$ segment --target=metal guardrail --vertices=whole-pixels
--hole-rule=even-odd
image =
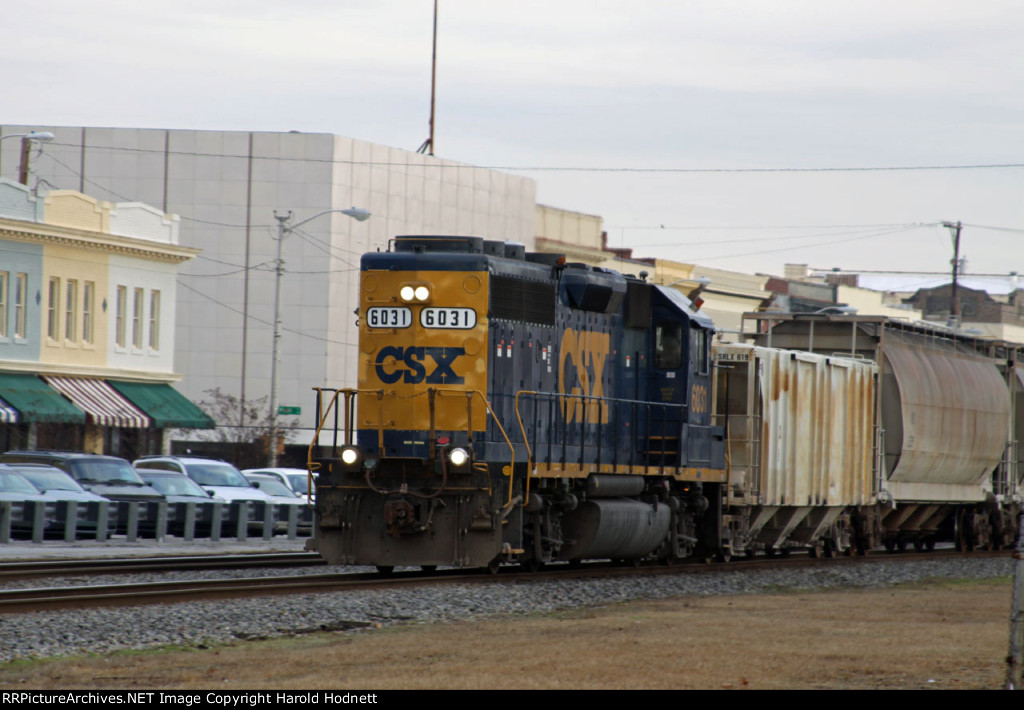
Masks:
[[[204,539],[216,542],[223,539],[244,540],[251,538],[271,539],[278,531],[293,539],[312,533],[314,523],[312,509],[304,506],[255,503],[244,501],[228,503],[107,502],[95,503],[61,502],[57,503],[1,501],[0,506],[0,544],[9,543],[16,536],[38,543],[48,539],[108,541],[115,535],[132,542],[142,538],[164,542],[172,530],[178,538],[186,541]]]

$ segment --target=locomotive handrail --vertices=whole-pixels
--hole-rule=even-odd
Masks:
[[[519,405],[521,395],[525,395],[548,398],[552,401],[578,399],[584,405],[589,400],[596,402],[598,407],[598,421],[602,416],[602,405],[606,403],[632,405],[641,405],[649,411],[653,407],[659,408],[663,414],[659,423],[664,424],[666,411],[672,409],[685,410],[688,405],[667,402],[657,403],[641,400],[595,396],[591,395],[525,390],[520,390],[516,393],[514,403],[515,411],[524,443],[527,449],[528,469],[532,470],[534,463],[534,448],[530,444],[529,437],[526,431]],[[580,464],[584,464],[583,457],[586,417],[581,418]],[[665,469],[666,443],[666,436],[661,436],[661,460],[660,469]],[[618,446],[612,446],[612,465],[617,466]],[[600,458],[602,449],[599,437],[597,452],[597,466],[601,465]],[[563,463],[565,459],[565,449],[567,445],[567,437],[563,437]]]
[[[494,412],[486,398],[480,390],[437,390],[437,395],[461,394],[467,397],[467,408],[474,395],[479,396],[483,402],[487,411],[493,419],[510,450],[510,461],[507,471],[503,469],[502,474],[510,479],[508,500],[502,508],[503,510],[513,505],[513,476],[515,461],[515,449],[499,419]],[[471,433],[471,425],[470,411],[467,409],[467,428]],[[530,475],[527,471],[527,482]],[[490,486],[490,480],[488,476],[488,486]]]
[[[385,391],[381,389],[365,389],[349,388],[337,389],[313,387],[317,394],[318,424],[308,450],[307,467],[309,477],[322,466],[313,460],[314,448],[319,445],[319,437],[326,420],[332,409],[336,407],[339,394],[344,394],[345,403],[344,445],[351,445],[354,428],[350,415],[353,399],[361,395],[375,395],[381,408],[383,404]],[[499,419],[480,390],[430,389],[409,395],[399,395],[392,393],[392,398],[409,399],[427,395],[429,401],[431,429],[431,455],[434,455],[434,416],[435,398],[439,396],[463,396],[467,398],[467,435],[472,445],[472,414],[471,403],[474,396],[479,396],[510,450],[510,465],[501,473],[511,479],[513,474],[515,461],[515,449]],[[378,433],[378,446],[383,452],[383,414],[380,412],[376,428]],[[324,392],[334,392],[325,411],[322,404],[322,396]],[[332,455],[336,455],[337,443],[337,409],[336,413],[335,430],[335,437],[332,447]],[[509,499],[503,507],[505,509],[512,505],[513,495],[513,486],[509,484]],[[490,481],[488,477],[488,493],[490,493]]]

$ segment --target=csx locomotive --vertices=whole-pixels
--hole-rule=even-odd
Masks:
[[[722,493],[725,480],[724,431],[711,422],[711,345],[714,324],[677,291],[608,270],[570,263],[555,255],[526,253],[522,245],[465,237],[397,237],[388,252],[365,254],[361,263],[358,389],[317,391],[321,429],[335,427],[336,444],[323,459],[311,448],[311,463],[317,472],[317,549],[332,563],[375,565],[386,570],[397,565],[495,566],[512,559],[534,567],[549,561],[600,558],[635,560],[654,554],[668,559],[718,552]]]
[[[316,390],[320,426],[310,450],[310,470],[318,472],[315,548],[332,564],[490,567],[512,560],[534,569],[550,561],[727,558],[736,553],[784,553],[796,547],[825,555],[875,547],[928,547],[946,537],[966,548],[1012,544],[1020,505],[1021,450],[1013,443],[1024,437],[1024,382],[1019,345],[978,343],[945,329],[849,315],[763,315],[755,344],[713,345],[714,324],[681,292],[631,275],[569,262],[559,255],[526,253],[522,245],[465,237],[407,236],[394,239],[388,251],[363,255],[361,266],[358,388]]]

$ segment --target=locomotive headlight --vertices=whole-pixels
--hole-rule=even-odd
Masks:
[[[431,298],[431,289],[429,284],[413,282],[402,285],[399,290],[399,297],[403,302],[420,304],[427,303]]]
[[[462,467],[469,461],[469,454],[465,449],[459,448],[454,448],[448,452],[448,457],[451,464],[456,467]]]
[[[342,462],[347,466],[352,466],[358,463],[361,457],[358,448],[350,446],[342,449],[340,456]]]

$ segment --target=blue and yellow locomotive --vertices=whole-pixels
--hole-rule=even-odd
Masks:
[[[311,447],[310,467],[318,471],[316,548],[332,564],[496,567],[504,560],[535,566],[554,560],[676,558],[717,553],[722,545],[722,488],[725,482],[724,435],[711,419],[711,323],[680,292],[608,270],[570,263],[558,255],[526,253],[522,245],[465,237],[408,236],[394,239],[388,251],[363,255],[361,266],[358,389],[317,389],[320,443],[333,434],[332,446]]]

